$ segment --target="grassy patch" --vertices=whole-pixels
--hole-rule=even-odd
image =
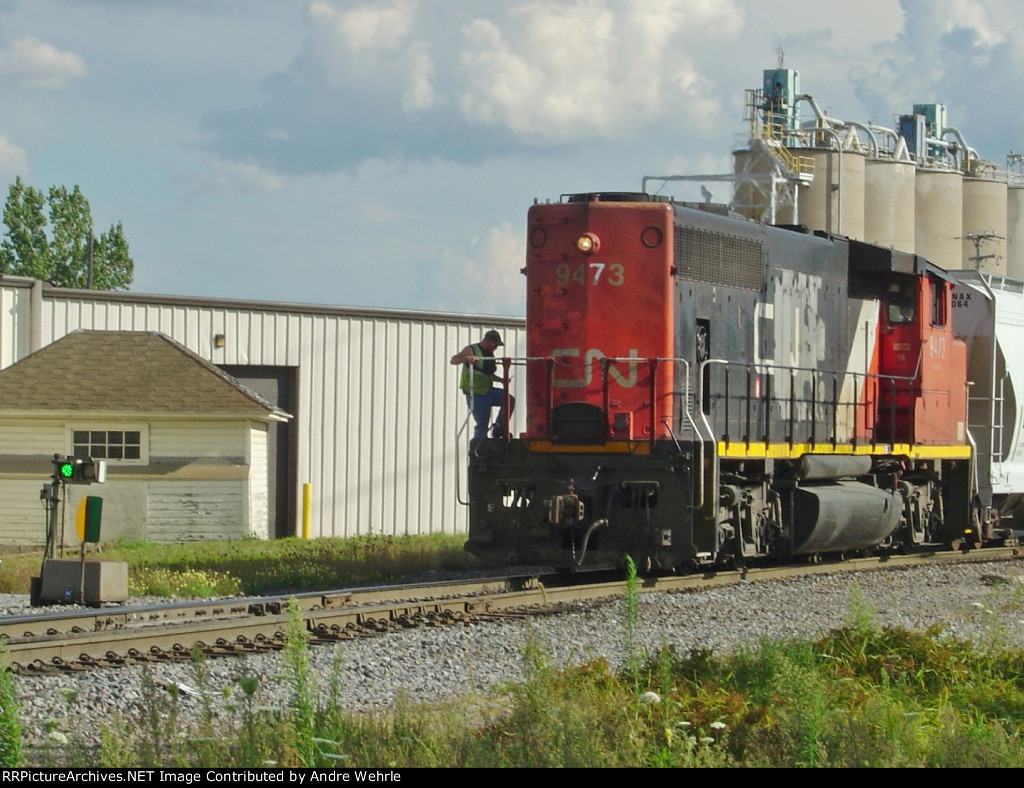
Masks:
[[[131,593],[161,596],[224,594],[282,594],[393,582],[405,576],[427,571],[457,571],[481,567],[479,561],[463,551],[464,535],[437,535],[409,537],[366,536],[343,539],[330,538],[305,540],[295,538],[267,541],[251,539],[221,542],[203,542],[175,545],[144,543],[125,543],[105,545],[98,558],[129,563]],[[30,576],[38,575],[41,562],[40,554],[7,555],[0,570],[0,593],[28,593]]]

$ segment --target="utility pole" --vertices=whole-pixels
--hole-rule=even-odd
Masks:
[[[87,276],[86,289],[93,290],[93,259],[94,237],[90,226],[87,253]]]
[[[974,263],[974,269],[980,271],[982,261],[988,259],[995,259],[999,257],[995,254],[981,255],[981,245],[986,242],[1004,239],[993,231],[979,233],[969,233],[957,238],[961,240],[967,240],[973,243],[975,247],[975,255],[969,259]]]

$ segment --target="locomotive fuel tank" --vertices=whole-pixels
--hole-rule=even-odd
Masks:
[[[901,499],[898,493],[875,488],[859,482],[847,480],[838,480],[830,482],[809,484],[792,490],[792,497],[782,495],[784,515],[792,517],[792,554],[799,555],[840,552],[870,548],[881,543],[894,532],[899,522],[901,510]]]

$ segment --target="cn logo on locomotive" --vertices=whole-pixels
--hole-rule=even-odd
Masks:
[[[607,357],[600,349],[590,348],[584,355],[582,370],[575,364],[570,365],[572,373],[582,373],[582,377],[564,377],[565,366],[556,363],[552,379],[552,386],[563,388],[586,388],[592,384],[594,377],[595,363]],[[630,349],[628,360],[623,362],[628,368],[628,372],[625,376],[615,365],[610,365],[608,371],[610,378],[623,388],[631,388],[637,384],[638,376],[638,364],[640,360],[638,349]],[[559,348],[551,351],[550,356],[555,359],[564,358],[580,358],[581,348]]]

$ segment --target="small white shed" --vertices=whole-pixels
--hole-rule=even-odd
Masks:
[[[161,333],[138,331],[75,331],[0,371],[0,497],[4,502],[0,544],[42,544],[47,524],[39,492],[52,476],[54,455],[87,456],[107,461],[107,482],[102,485],[66,485],[62,516],[65,544],[76,545],[74,514],[79,500],[87,494],[103,497],[102,542],[120,538],[164,542],[269,536],[267,424],[291,417],[206,360]]]

